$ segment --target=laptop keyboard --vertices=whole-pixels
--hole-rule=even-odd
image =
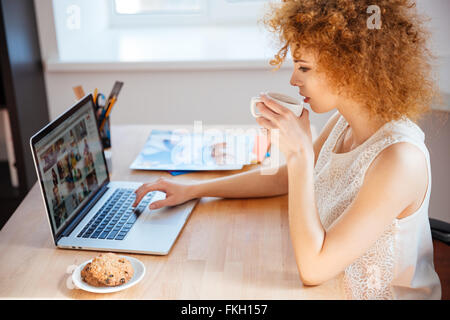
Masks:
[[[119,240],[123,240],[137,219],[140,213],[144,211],[146,207],[154,196],[155,192],[151,192],[144,197],[136,208],[133,211],[132,205],[135,200],[135,196],[134,189],[119,188],[115,191],[96,214],[90,220],[77,236],[77,237],[97,239]]]

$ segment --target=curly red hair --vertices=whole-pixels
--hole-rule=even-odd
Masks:
[[[285,59],[289,49],[295,48],[292,56],[299,60],[301,50],[311,50],[317,54],[317,71],[325,73],[330,84],[340,94],[344,94],[367,107],[371,114],[386,121],[395,120],[405,116],[416,122],[430,107],[434,98],[439,96],[436,83],[432,78],[431,62],[435,58],[427,47],[427,41],[431,36],[424,26],[425,19],[417,13],[414,2],[409,0],[288,0],[273,5],[262,21],[276,34],[283,45],[270,64],[279,68]],[[370,5],[376,5],[380,8],[381,20],[381,29],[369,28],[367,22],[371,14],[366,12]]]

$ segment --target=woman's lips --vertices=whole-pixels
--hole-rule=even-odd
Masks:
[[[311,98],[307,96],[306,96],[300,92],[298,93],[303,97],[304,101],[304,103],[308,103],[309,102]]]

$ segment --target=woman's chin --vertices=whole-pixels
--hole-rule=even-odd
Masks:
[[[321,113],[320,110],[319,110],[313,105],[309,103],[306,105],[310,107],[308,108],[315,113]]]
[[[310,104],[306,104],[310,107],[309,109],[315,113],[320,114],[329,112],[332,109],[328,108],[321,108],[316,106],[318,105]]]

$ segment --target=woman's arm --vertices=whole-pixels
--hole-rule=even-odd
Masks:
[[[352,203],[327,230],[324,229],[319,218],[314,195],[314,184],[311,165],[299,156],[292,158],[288,164],[289,194],[289,220],[290,232],[298,268],[302,282],[307,285],[317,285],[335,277],[356,259],[364,254],[403,211],[425,196],[427,180],[427,164],[423,153],[416,147],[404,142],[392,145],[383,150],[373,162],[366,173],[363,184]]]
[[[192,192],[193,198],[208,197],[239,198],[265,197],[282,195],[286,194],[288,190],[287,179],[287,171],[286,164],[280,166],[275,174],[271,175],[265,175],[261,174],[261,168],[256,169],[233,175],[199,182],[195,183],[192,187]]]

